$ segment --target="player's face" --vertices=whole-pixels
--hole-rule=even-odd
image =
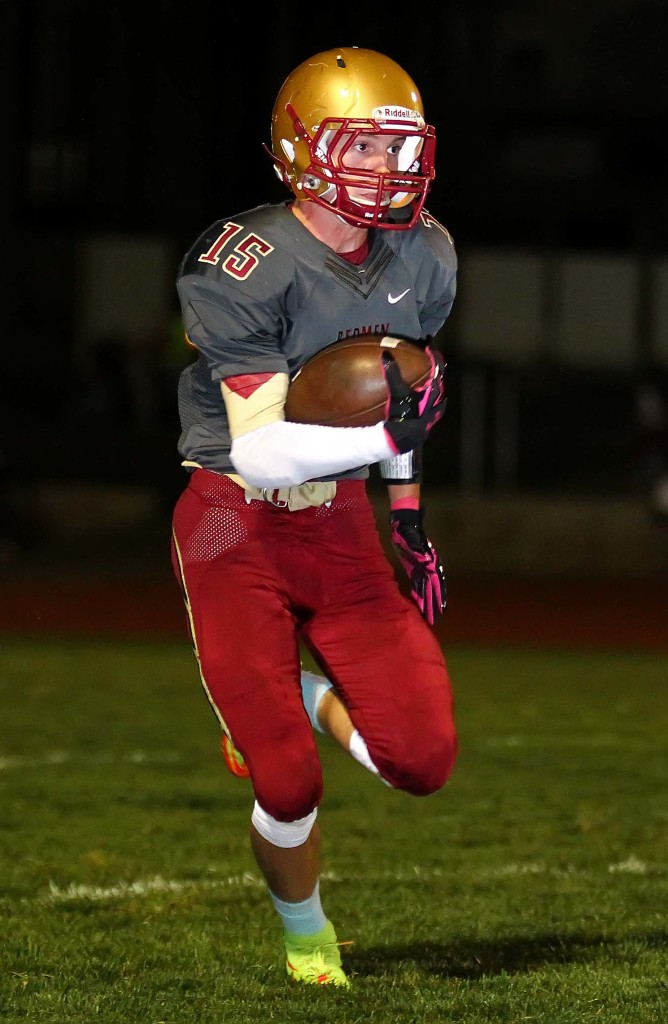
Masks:
[[[397,173],[398,167],[399,155],[406,138],[403,134],[398,136],[357,133],[353,136],[348,135],[340,139],[332,154],[333,159],[343,170],[352,171],[358,169],[379,174]],[[376,190],[363,186],[363,181],[358,188],[351,181],[346,188],[351,199],[362,203],[375,201]],[[391,196],[391,189],[382,192],[382,204],[389,204]]]

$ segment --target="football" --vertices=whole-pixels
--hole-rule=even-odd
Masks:
[[[430,359],[420,345],[398,338],[367,335],[334,343],[322,349],[304,363],[291,380],[288,390],[285,408],[286,419],[293,422],[341,427],[352,426],[371,426],[383,420],[389,393],[381,360],[383,351],[389,352],[397,362],[403,379],[411,387],[419,386],[427,380],[431,367]]]

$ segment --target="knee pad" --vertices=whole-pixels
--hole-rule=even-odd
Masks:
[[[284,822],[278,821],[262,809],[256,800],[251,817],[252,823],[259,834],[270,843],[275,846],[283,848],[293,848],[304,844],[309,836],[317,817],[317,807],[305,817],[291,822]]]

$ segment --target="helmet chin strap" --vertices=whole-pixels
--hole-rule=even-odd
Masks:
[[[332,203],[336,200],[337,194],[337,189],[335,185],[331,184],[321,194],[321,198],[328,202]]]

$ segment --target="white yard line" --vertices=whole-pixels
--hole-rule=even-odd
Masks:
[[[73,883],[63,888],[50,881],[48,896],[43,897],[43,902],[58,902],[76,900],[99,902],[148,895],[152,893],[176,893],[195,890],[205,890],[228,887],[237,888],[260,887],[263,883],[259,876],[254,876],[250,872],[224,878],[204,880],[170,880],[159,876],[127,882],[121,881],[111,886],[104,887]]]
[[[130,881],[121,881],[106,887],[75,883],[62,887],[52,881],[46,894],[38,896],[40,902],[50,904],[73,901],[103,902],[145,896],[154,893],[179,893],[191,891],[206,891],[229,888],[264,888],[265,883],[261,877],[249,872],[219,878],[186,880],[166,879],[159,875],[149,878]],[[391,871],[343,876],[335,872],[326,872],[321,876],[322,880],[333,883],[351,883],[355,882],[374,883],[383,882],[406,883],[416,882],[423,883],[446,877],[449,873],[438,868],[428,869],[415,865],[397,873]],[[496,878],[544,874],[560,877],[586,876],[592,873],[571,866],[551,867],[542,863],[511,863],[477,873],[479,877]],[[608,873],[646,874],[649,866],[632,854],[627,860],[608,866]]]
[[[648,865],[633,855],[631,855],[626,860],[616,864],[610,865],[608,868],[609,873],[626,873],[643,875],[647,873]]]
[[[87,755],[65,750],[52,750],[37,756],[9,755],[0,755],[0,772],[5,771],[32,768],[55,767],[66,765],[145,764],[149,765],[172,764],[184,760],[179,751],[150,751],[138,750],[121,753],[103,752]],[[547,734],[511,734],[485,737],[480,746],[492,749],[544,749],[578,747],[615,749],[622,746],[627,749],[634,744],[629,738],[614,734],[590,734],[557,739]],[[644,751],[648,749],[648,742],[643,740],[638,742]]]
[[[590,733],[565,737],[544,733],[532,733],[530,734],[512,734],[486,737],[478,742],[480,746],[491,749],[506,748],[525,748],[530,747],[534,750],[563,748],[610,749],[640,749],[645,750],[659,746],[659,742],[642,737],[629,737],[622,734],[600,734]]]
[[[148,752],[140,750],[132,751],[122,754],[103,753],[84,756],[66,751],[55,750],[38,757],[27,757],[16,755],[0,756],[0,771],[39,767],[56,767],[61,765],[74,764],[98,765],[127,763],[136,764],[160,764],[177,763],[182,759],[178,753],[169,751]]]

